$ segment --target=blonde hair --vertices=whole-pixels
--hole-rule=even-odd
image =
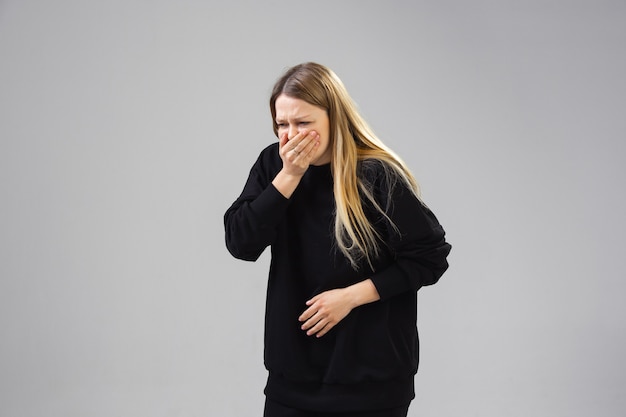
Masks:
[[[367,217],[361,202],[361,196],[365,197],[380,214],[390,221],[386,213],[388,207],[384,208],[375,200],[372,185],[364,178],[358,175],[358,164],[370,161],[378,161],[382,163],[390,197],[394,183],[399,179],[419,198],[419,186],[405,163],[377,137],[359,113],[355,104],[341,81],[331,69],[319,64],[311,62],[295,66],[287,70],[274,86],[270,100],[270,108],[272,115],[274,133],[278,134],[276,119],[275,100],[282,94],[325,109],[329,118],[330,141],[332,154],[331,159],[331,169],[334,186],[335,212],[335,236],[338,247],[350,262],[354,269],[358,269],[359,261],[365,259],[372,268],[372,260],[378,257],[380,250],[381,237]]]

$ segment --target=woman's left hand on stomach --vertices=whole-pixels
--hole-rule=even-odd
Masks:
[[[301,315],[298,320],[303,323],[301,329],[305,331],[308,336],[314,335],[319,338],[323,336],[350,313],[353,307],[348,289],[342,288],[322,292],[306,302],[307,308]]]

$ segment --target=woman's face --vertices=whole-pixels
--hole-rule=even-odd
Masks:
[[[280,138],[286,133],[289,139],[291,139],[303,130],[310,131],[318,132],[320,144],[311,163],[313,165],[322,165],[331,162],[331,156],[329,120],[326,110],[320,107],[313,105],[302,100],[282,94],[275,100],[276,122],[278,129],[278,137]]]

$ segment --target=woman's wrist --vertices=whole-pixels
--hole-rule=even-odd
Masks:
[[[362,305],[371,303],[380,300],[380,296],[372,280],[370,278],[345,288],[351,307],[355,308]]]
[[[275,188],[286,198],[290,198],[293,193],[297,187],[303,175],[296,175],[286,172],[283,168],[276,176],[272,182]]]

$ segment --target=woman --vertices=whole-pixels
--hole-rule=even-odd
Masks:
[[[448,267],[446,259],[451,247],[444,240],[444,231],[433,214],[420,200],[416,181],[404,163],[378,139],[358,113],[343,84],[330,69],[315,63],[305,63],[289,69],[275,84],[270,100],[274,131],[279,140],[262,151],[252,169],[242,193],[225,214],[226,246],[234,257],[255,261],[268,245],[272,254],[267,295],[265,327],[265,364],[269,372],[266,393],[265,417],[288,416],[406,416],[409,404],[414,397],[414,377],[418,364],[418,338],[416,324],[417,291],[421,286],[434,284]]]

